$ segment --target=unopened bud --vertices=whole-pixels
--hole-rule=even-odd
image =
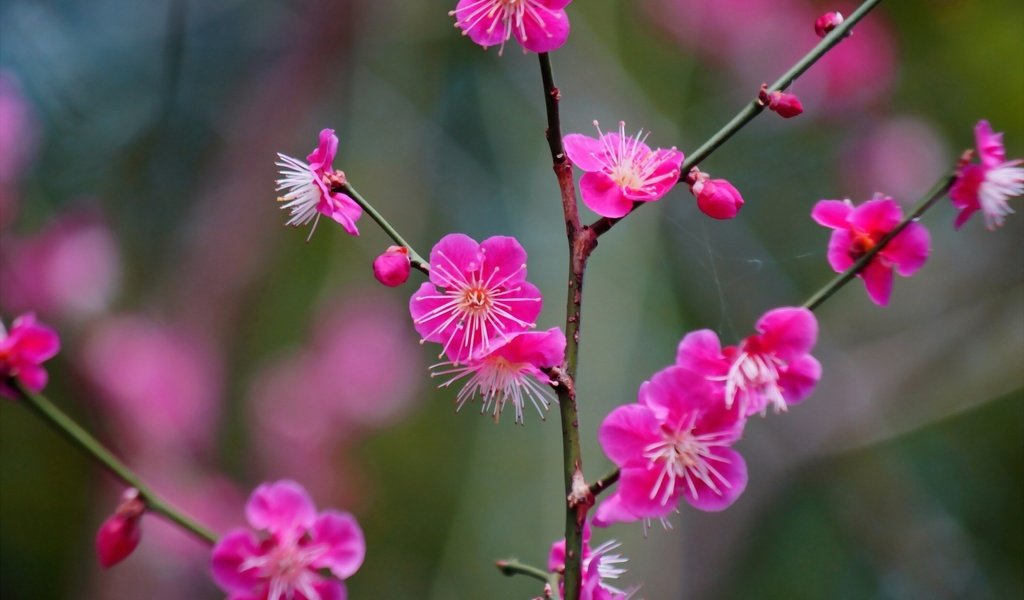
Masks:
[[[799,99],[796,95],[779,91],[768,91],[767,84],[762,84],[758,100],[761,105],[766,107],[775,112],[784,118],[790,118],[798,115],[803,112],[803,106]]]
[[[708,179],[704,178],[696,181],[692,184],[691,191],[696,198],[698,207],[703,213],[712,218],[722,220],[733,219],[745,202],[737,189],[725,179]]]
[[[131,488],[125,492],[121,502],[114,514],[104,521],[97,532],[96,541],[96,550],[100,563],[104,568],[108,568],[120,562],[129,556],[139,544],[141,536],[139,525],[140,520],[145,510],[145,504],[139,496],[138,490]]]
[[[823,38],[836,27],[844,22],[844,17],[839,11],[832,11],[824,14],[815,21],[814,28],[816,33],[819,37]]]
[[[384,285],[391,287],[396,287],[406,282],[410,274],[411,266],[408,249],[401,246],[390,246],[386,251],[375,259],[373,263],[373,270],[375,278]]]

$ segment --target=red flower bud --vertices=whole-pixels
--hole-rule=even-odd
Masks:
[[[734,218],[744,204],[744,200],[738,190],[725,179],[699,179],[691,186],[691,192],[696,196],[698,207],[704,214],[715,219],[724,220]]]
[[[96,541],[96,550],[100,563],[104,568],[108,568],[120,562],[129,556],[139,544],[141,536],[139,522],[145,510],[145,505],[138,495],[138,491],[133,488],[126,491],[121,504],[112,516],[105,520],[97,532]]]
[[[373,261],[373,270],[375,278],[384,285],[391,287],[396,287],[406,282],[409,276],[411,267],[408,249],[400,246],[391,246]]]
[[[815,21],[814,28],[816,33],[819,37],[823,38],[836,27],[844,22],[844,16],[839,11],[833,11],[824,14]]]

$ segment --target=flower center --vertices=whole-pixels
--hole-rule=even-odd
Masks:
[[[646,192],[653,191],[654,186],[669,178],[678,178],[678,171],[674,170],[655,176],[655,172],[660,165],[657,154],[649,150],[644,144],[649,133],[644,133],[642,129],[634,136],[626,136],[624,129],[624,122],[620,121],[617,141],[602,132],[596,120],[594,124],[597,129],[602,146],[602,155],[598,157],[602,164],[602,169],[620,188]]]
[[[461,290],[460,309],[467,314],[476,317],[486,314],[491,308],[494,303],[488,289],[478,286],[473,286]]]
[[[747,414],[752,406],[754,412],[766,410],[768,402],[773,405],[776,412],[785,411],[787,407],[781,388],[778,383],[780,368],[785,367],[785,363],[774,355],[743,350],[732,364],[725,378],[725,402],[727,408],[731,408],[736,399],[740,398],[743,413]]]
[[[653,500],[661,496],[660,502],[663,506],[668,504],[677,487],[677,480],[686,485],[694,498],[698,497],[698,491],[694,482],[699,481],[719,495],[723,494],[719,486],[731,487],[731,483],[714,467],[713,462],[728,462],[727,459],[715,455],[711,450],[715,447],[728,445],[727,433],[694,434],[696,414],[693,414],[688,423],[675,430],[663,425],[662,432],[663,440],[647,445],[644,449],[643,456],[648,459],[651,467],[660,467],[661,471],[648,497]]]
[[[874,248],[876,244],[876,238],[868,233],[861,231],[855,231],[854,236],[849,251],[849,255],[854,261],[858,260]]]
[[[304,547],[295,542],[287,541],[278,545],[265,554],[251,557],[242,563],[241,570],[258,569],[260,577],[268,580],[267,600],[291,600],[296,592],[300,593],[308,600],[320,600],[320,596],[314,586],[318,579],[317,575],[309,566],[327,551],[325,546],[312,546]]]
[[[528,39],[526,27],[527,19],[533,20],[546,37],[554,37],[548,29],[546,19],[551,18],[557,19],[562,17],[559,12],[548,8],[537,0],[478,0],[449,12],[449,16],[456,16],[460,20],[464,35],[481,24],[484,20],[492,20],[486,31],[492,35],[499,26],[503,29],[501,45],[499,49],[499,55],[503,53],[504,43],[515,33],[522,43]]]

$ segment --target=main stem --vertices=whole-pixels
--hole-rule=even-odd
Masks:
[[[563,468],[566,499],[565,530],[566,547],[565,570],[563,577],[566,600],[578,600],[582,582],[581,561],[583,520],[588,506],[580,503],[580,489],[586,490],[582,467],[576,388],[583,280],[588,259],[597,242],[596,235],[588,228],[581,228],[571,164],[564,151],[560,126],[559,106],[560,92],[555,85],[549,55],[543,52],[539,57],[547,117],[546,135],[552,158],[554,171],[559,184],[569,250],[569,275],[567,285],[566,316],[565,330],[567,342],[564,364],[560,370],[557,389],[561,422],[563,453]]]
[[[158,514],[210,545],[216,543],[217,537],[214,533],[160,497],[151,489],[128,467],[108,450],[94,437],[45,397],[27,390],[16,378],[10,377],[5,382],[15,390],[23,403],[73,444],[126,484],[138,490],[147,510]]]
[[[866,0],[853,13],[821,40],[812,50],[799,60],[786,72],[767,88],[768,92],[784,90],[788,87],[829,51],[847,37],[851,29],[883,0]],[[684,180],[691,169],[699,164],[736,133],[766,109],[757,97],[743,108],[725,125],[715,133],[696,150],[687,156],[681,166],[680,181]],[[606,232],[624,217],[614,218],[602,217],[594,222],[590,227],[599,236]],[[630,212],[647,203],[643,202],[635,202]]]

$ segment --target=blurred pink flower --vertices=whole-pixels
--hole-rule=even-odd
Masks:
[[[599,428],[599,440],[605,452],[622,472],[614,495],[604,501],[616,504],[618,510],[601,512],[601,523],[663,517],[675,511],[680,498],[703,511],[720,511],[732,504],[744,490],[747,480],[746,466],[743,458],[729,447],[741,437],[746,422],[737,402],[729,409],[703,374],[678,366],[671,366],[657,373],[640,387],[637,403],[618,407],[607,416]]]
[[[634,595],[632,590],[625,591],[615,586],[612,581],[617,579],[626,573],[627,569],[622,566],[629,560],[612,552],[621,545],[613,539],[603,543],[594,548],[590,547],[591,529],[589,524],[584,524],[583,541],[581,556],[582,564],[582,573],[581,600],[626,600]],[[562,572],[565,568],[565,538],[553,544],[549,552],[548,567],[549,572]],[[560,587],[564,597],[564,581]]]
[[[842,24],[844,20],[842,13],[835,11],[831,11],[824,14],[815,20],[814,27],[815,32],[817,36],[823,38],[836,27]]]
[[[765,413],[769,405],[777,412],[786,410],[789,405],[798,403],[810,395],[821,375],[821,364],[809,354],[817,341],[818,327],[816,319],[810,310],[799,307],[784,307],[768,311],[758,321],[755,328],[757,333],[744,339],[739,345],[722,348],[716,334],[709,329],[688,333],[678,345],[676,364],[704,375],[717,389],[728,409],[736,402],[744,416]]]
[[[24,169],[28,167],[35,154],[39,134],[33,112],[12,73],[0,69],[0,229],[4,228],[14,220],[17,198],[17,184]]]
[[[442,343],[442,352],[455,364],[465,363],[473,355],[490,349],[492,342],[535,327],[535,320],[543,305],[540,291],[526,280],[527,254],[515,237],[495,236],[478,243],[464,234],[448,234],[433,247],[430,256],[430,281],[423,283],[410,300],[410,310],[415,327],[425,341]]]
[[[301,226],[315,220],[310,237],[313,233],[321,215],[326,215],[340,224],[351,235],[359,235],[355,222],[362,216],[362,209],[349,195],[339,192],[332,192],[332,185],[336,182],[344,183],[344,175],[339,171],[335,171],[332,164],[337,152],[338,142],[333,129],[323,129],[320,133],[318,147],[307,156],[307,163],[278,152],[279,161],[275,164],[281,168],[281,178],[277,180],[277,190],[287,192],[277,199],[282,203],[281,208],[289,211],[288,226]]]
[[[57,354],[60,348],[60,339],[55,331],[37,321],[34,313],[26,313],[14,319],[9,332],[0,319],[0,395],[17,398],[17,394],[5,382],[6,377],[16,377],[24,387],[34,392],[39,392],[46,386],[49,376],[41,364]]]
[[[220,413],[221,374],[217,356],[195,337],[182,330],[139,316],[121,316],[102,321],[88,336],[82,353],[87,376],[98,387],[97,401],[110,411],[118,430],[118,435],[133,452],[160,453],[168,452],[181,453],[184,445],[202,451],[212,447]]]
[[[391,246],[375,259],[372,266],[374,275],[378,282],[389,287],[396,287],[406,282],[410,273],[411,267],[408,249],[402,246]]]
[[[592,210],[603,217],[616,218],[625,216],[632,208],[634,202],[656,201],[665,195],[679,180],[683,153],[674,148],[652,150],[644,143],[648,135],[641,130],[634,136],[626,136],[623,122],[619,122],[618,133],[603,133],[595,120],[599,138],[593,138],[579,134],[569,134],[562,138],[566,154],[573,163],[585,172],[580,181],[580,191],[583,201]]]
[[[300,484],[284,480],[259,486],[252,494],[246,506],[246,517],[251,528],[266,534],[257,538],[250,529],[234,529],[218,541],[212,550],[211,567],[215,582],[234,599],[299,600],[342,600],[347,596],[343,581],[355,573],[364,561],[366,546],[362,531],[354,517],[348,513],[330,510],[317,513],[312,501]]]
[[[955,221],[955,227],[959,229],[976,211],[981,210],[985,218],[986,228],[994,230],[1002,225],[1006,216],[1014,212],[1008,205],[1008,199],[1024,194],[1024,169],[1018,165],[1024,164],[1024,159],[1006,161],[1006,154],[1002,139],[1003,133],[995,133],[987,120],[981,120],[975,127],[976,145],[980,163],[963,165],[960,169],[957,180],[950,191],[950,197],[955,207],[960,211]]]
[[[503,52],[505,43],[514,36],[525,50],[540,53],[549,52],[563,46],[571,29],[565,8],[572,0],[460,0],[454,10],[448,12],[456,18],[456,26],[475,43],[485,48],[500,44],[499,55]]]
[[[691,193],[696,197],[698,208],[706,215],[714,219],[723,220],[731,219],[737,216],[745,202],[740,193],[730,182],[724,179],[710,179],[705,173],[701,173],[695,168],[691,173],[696,172],[695,179],[690,185]]]
[[[98,530],[95,542],[98,559],[102,567],[108,568],[120,562],[129,556],[139,544],[141,537],[139,522],[145,510],[145,505],[139,497],[138,490],[131,488],[126,490],[118,507],[113,515],[106,519]]]
[[[551,402],[556,402],[550,379],[542,369],[560,366],[564,359],[566,342],[565,335],[556,327],[543,332],[525,332],[512,335],[505,340],[498,340],[489,349],[475,355],[462,367],[449,362],[443,362],[433,367],[432,377],[451,375],[450,379],[438,387],[449,387],[454,383],[468,377],[456,398],[457,411],[461,409],[466,402],[478,396],[481,401],[481,413],[488,412],[493,404],[493,419],[497,422],[506,403],[510,402],[514,405],[516,423],[523,424],[523,407],[527,399],[531,401],[543,420]]]
[[[0,245],[0,286],[4,291],[2,297],[5,308],[17,311],[33,308],[44,314],[68,318],[85,318],[106,310],[117,293],[121,272],[121,262],[116,240],[102,218],[87,210],[66,212],[37,234],[19,239],[11,236]]]
[[[841,150],[838,167],[844,187],[855,196],[870,195],[875,189],[886,189],[894,198],[917,198],[946,170],[949,163],[949,152],[943,138],[931,123],[923,119],[911,116],[899,116],[873,122],[862,129],[856,137]]]
[[[820,224],[833,229],[828,248],[828,260],[835,272],[840,273],[849,268],[898,225],[902,218],[902,209],[891,197],[878,196],[855,207],[849,200],[821,200],[814,206],[811,217]],[[920,223],[912,222],[876,254],[857,275],[863,280],[869,296],[873,302],[881,306],[887,305],[891,294],[894,270],[905,278],[916,272],[926,261],[930,251],[930,237],[926,228]]]

